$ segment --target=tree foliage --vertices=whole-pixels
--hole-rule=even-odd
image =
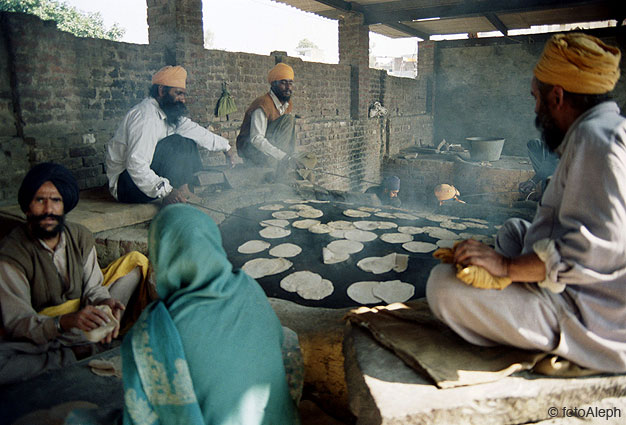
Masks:
[[[300,40],[296,48],[297,49],[303,49],[310,48],[317,49],[318,47],[315,43],[311,41],[306,38],[304,38]]]
[[[79,37],[87,37],[114,40],[120,40],[124,34],[125,30],[116,24],[107,29],[99,12],[93,13],[88,13],[82,12],[72,6],[52,0],[0,0],[0,11],[19,12],[35,15],[44,20],[52,20],[56,22],[59,29],[65,31],[69,32]]]

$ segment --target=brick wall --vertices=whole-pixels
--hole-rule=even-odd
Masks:
[[[27,15],[5,13],[1,20],[5,43],[0,44],[0,131],[0,146],[5,154],[0,159],[3,172],[0,178],[0,204],[14,203],[19,181],[31,166],[41,161],[55,161],[67,166],[76,176],[82,189],[106,184],[104,170],[104,147],[127,110],[147,95],[152,74],[165,64],[172,63],[173,53],[159,42],[151,45],[138,45],[77,37],[57,30],[55,24]],[[331,189],[361,189],[380,179],[380,171],[383,155],[432,136],[428,119],[423,113],[423,95],[419,93],[420,81],[387,76],[379,71],[369,70],[358,77],[363,99],[357,101],[357,117],[353,115],[354,99],[353,67],[348,64],[335,65],[305,62],[295,58],[206,50],[196,45],[178,43],[175,59],[188,70],[187,103],[191,118],[202,125],[211,126],[234,144],[245,110],[254,98],[268,91],[267,73],[279,59],[291,65],[295,72],[294,112],[297,116],[297,149],[316,152],[321,170],[331,174],[320,174],[319,182]],[[229,82],[228,89],[239,108],[227,119],[214,117],[214,108],[220,96],[223,81]],[[391,105],[389,117],[367,119],[367,108],[374,100]],[[18,138],[13,111],[13,95],[18,97],[25,138]],[[204,161],[209,164],[224,164],[224,155],[204,152]],[[14,67],[15,87],[11,88],[10,65]],[[9,59],[6,40],[12,45],[13,59]]]
[[[435,50],[435,82],[436,102],[434,123],[436,130],[434,139],[438,142],[445,138],[448,142],[465,144],[465,137],[501,137],[506,139],[502,154],[527,156],[526,146],[527,140],[540,136],[534,125],[534,100],[530,94],[530,85],[533,69],[542,52],[545,42],[552,34],[532,35],[493,39],[478,39],[438,42]],[[626,41],[622,30],[616,29],[585,31],[600,37],[607,43],[618,46],[624,52]],[[623,112],[626,105],[626,80],[622,77],[613,93]],[[622,76],[626,70],[626,61],[621,60]]]

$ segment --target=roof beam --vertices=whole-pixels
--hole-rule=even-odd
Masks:
[[[488,13],[484,15],[494,27],[498,30],[505,36],[507,35],[509,29],[508,28],[498,17],[495,13]]]
[[[384,25],[402,32],[413,37],[417,37],[423,40],[429,40],[430,34],[423,32],[404,24],[400,23],[386,23]]]
[[[500,0],[478,1],[466,1],[451,5],[423,7],[416,6],[414,1],[402,0],[395,2],[380,3],[362,7],[362,11],[366,17],[365,24],[387,23],[432,18],[436,17],[443,18],[481,16],[489,14],[524,12],[557,8],[580,6],[599,3],[593,0]],[[621,2],[601,1],[616,13],[620,7],[616,4]]]

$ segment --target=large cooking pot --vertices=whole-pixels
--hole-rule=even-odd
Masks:
[[[500,159],[503,146],[505,139],[492,137],[469,137],[465,139],[469,142],[470,148],[470,159],[478,161],[496,161]]]

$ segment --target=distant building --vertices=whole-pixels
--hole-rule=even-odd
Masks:
[[[296,56],[300,58],[305,61],[318,62],[324,62],[325,58],[324,51],[316,47],[296,47]]]
[[[370,56],[370,68],[378,69],[387,71],[388,74],[393,76],[409,78],[416,78],[417,74],[417,58],[415,54],[409,54],[398,57],[376,56]]]

